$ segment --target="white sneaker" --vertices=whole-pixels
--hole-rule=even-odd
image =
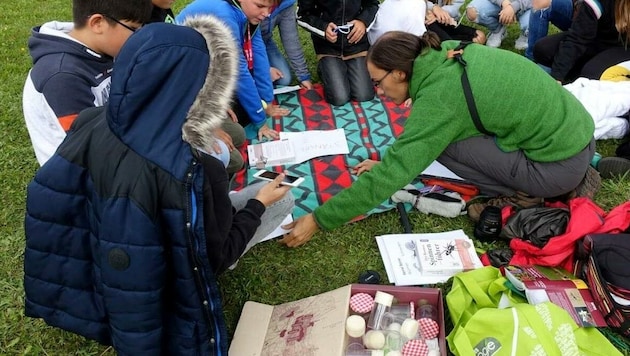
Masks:
[[[514,48],[518,50],[526,50],[528,47],[528,37],[526,34],[522,33],[521,34],[515,41]]]
[[[502,40],[506,37],[507,33],[507,29],[505,26],[501,26],[498,31],[490,33],[487,39],[486,45],[489,47],[498,48],[501,44]]]

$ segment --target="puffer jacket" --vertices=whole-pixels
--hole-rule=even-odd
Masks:
[[[237,68],[236,50],[226,29],[216,18],[206,17],[190,24],[198,29],[162,23],[150,24],[133,34],[125,44],[115,62],[108,107],[90,109],[80,114],[57,152],[38,172],[28,187],[25,223],[26,243],[24,267],[25,315],[44,319],[46,323],[113,346],[119,355],[227,355],[227,337],[222,312],[220,294],[208,256],[203,223],[203,171],[190,146],[207,147],[215,141],[210,132],[220,124],[230,99]],[[192,76],[191,72],[208,74]]]

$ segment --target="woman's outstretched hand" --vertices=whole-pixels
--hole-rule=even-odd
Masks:
[[[310,213],[286,225],[282,225],[282,229],[291,230],[289,233],[285,234],[283,239],[278,242],[285,244],[288,247],[298,247],[308,242],[317,231],[320,231],[312,213]]]

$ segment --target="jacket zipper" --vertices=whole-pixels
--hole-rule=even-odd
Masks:
[[[193,159],[191,168],[187,174],[185,188],[187,200],[186,205],[186,234],[189,256],[192,266],[195,284],[200,295],[204,313],[209,331],[208,340],[210,344],[212,355],[216,354],[216,340],[214,336],[216,332],[213,317],[209,305],[209,300],[210,296],[206,294],[206,289],[201,270],[203,267],[201,262],[197,256],[195,244],[193,240],[192,223],[192,212],[193,208],[191,203],[192,199],[192,194],[194,194],[192,182],[193,178],[193,170],[196,168],[197,162]]]

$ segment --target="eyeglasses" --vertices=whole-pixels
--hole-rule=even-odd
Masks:
[[[390,70],[378,80],[372,80],[373,85],[377,87],[380,87],[381,82],[390,74],[392,73],[392,70]]]
[[[119,20],[111,16],[106,14],[101,14],[105,17],[113,21],[127,29],[131,31],[132,32],[134,32],[139,29],[137,28],[132,27],[128,25],[127,25]]]

